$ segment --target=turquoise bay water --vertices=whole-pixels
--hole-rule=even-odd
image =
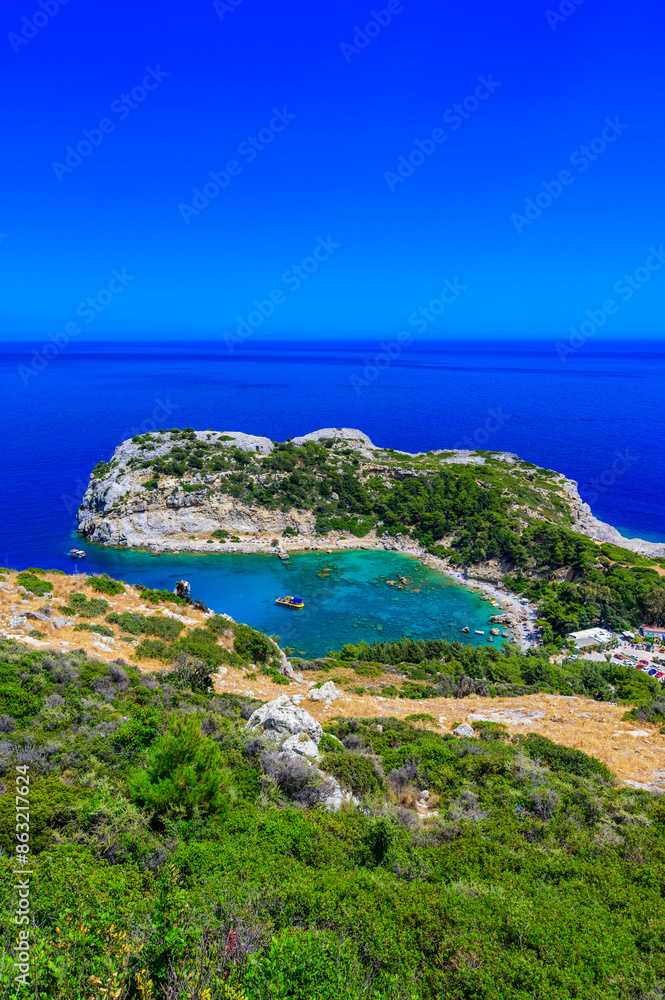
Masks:
[[[86,545],[88,557],[82,567],[87,573],[104,572],[128,582],[173,590],[176,580],[184,578],[190,582],[192,594],[217,612],[223,612],[266,633],[280,636],[280,644],[310,656],[322,655],[330,648],[338,649],[347,642],[391,640],[407,635],[416,638],[440,638],[481,645],[489,641],[489,617],[496,609],[445,576],[419,563],[417,559],[390,552],[295,553],[286,564],[274,556],[233,554],[207,555],[159,555]],[[306,603],[302,611],[275,605],[275,599],[285,594],[302,595]],[[398,575],[408,578],[408,589],[398,590],[385,582],[397,579]],[[485,630],[485,635],[474,635],[475,628]],[[469,626],[470,635],[462,634],[462,627]]]

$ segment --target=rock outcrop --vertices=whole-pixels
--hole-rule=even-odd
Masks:
[[[323,735],[322,727],[308,712],[293,703],[288,696],[283,695],[263,705],[252,714],[245,727],[263,737],[266,748],[264,759],[268,773],[272,773],[280,785],[286,792],[309,805],[320,803],[330,811],[337,811],[345,801],[357,801],[349,792],[345,792],[335,778],[326,774],[313,764],[321,759],[318,747]]]
[[[276,699],[263,705],[252,713],[245,727],[251,730],[255,729],[276,739],[280,745],[286,737],[299,736],[302,732],[318,746],[323,734],[322,728],[319,722],[303,709],[293,704],[287,695],[282,695]]]

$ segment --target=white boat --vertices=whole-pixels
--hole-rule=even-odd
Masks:
[[[475,630],[475,634],[485,635],[484,631],[480,630]]]

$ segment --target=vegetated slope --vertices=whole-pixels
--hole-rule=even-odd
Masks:
[[[665,898],[665,798],[613,787],[611,774],[598,760],[535,735],[511,736],[501,726],[477,723],[474,739],[432,733],[424,719],[333,719],[319,745],[324,765],[359,801],[333,815],[309,805],[317,796],[296,766],[275,769],[263,738],[244,726],[256,701],[212,693],[205,670],[146,676],[127,664],[93,662],[81,653],[45,653],[5,640],[0,643],[0,763],[4,788],[0,803],[1,943],[10,956],[16,944],[13,889],[16,768],[29,769],[32,943],[37,960],[31,989],[44,1000],[70,996],[169,997],[326,1000],[365,997],[384,1000],[474,997],[483,1000],[516,1000],[539,995],[553,1000],[657,997],[665,984]],[[0,973],[5,988],[14,972],[7,964]]]
[[[587,537],[589,513],[570,480],[504,453],[474,452],[433,452],[413,455],[377,448],[360,431],[322,431],[282,444],[243,434],[194,431],[190,428],[138,436],[120,445],[111,462],[98,464],[79,513],[80,532],[93,540],[114,544],[137,544],[190,531],[206,534],[212,551],[226,546],[229,531],[250,533],[267,531],[300,536],[303,542],[341,532],[383,544],[409,544],[475,574],[505,582],[540,605],[546,646],[559,647],[568,631],[599,625],[617,629],[665,622],[665,560],[649,553],[662,553],[662,546],[624,541],[625,547]],[[620,536],[609,527],[599,538]],[[629,550],[633,544],[648,555]]]
[[[295,699],[306,697],[310,686],[332,679],[342,695],[331,707],[308,701],[310,711],[323,723],[333,714],[373,716],[391,713],[401,718],[413,713],[416,701],[443,721],[465,721],[467,714],[486,713],[520,729],[530,716],[534,729],[566,745],[597,753],[621,778],[657,789],[664,781],[661,740],[657,728],[660,685],[645,674],[619,664],[568,660],[563,664],[550,663],[547,650],[531,650],[526,656],[513,646],[479,648],[440,640],[357,643],[313,662],[296,659],[290,667],[285,653],[268,637],[223,615],[207,614],[169,593],[126,584],[105,576],[72,575],[33,568],[19,573],[5,571],[0,574],[0,635],[19,640],[35,649],[71,649],[110,661],[119,656],[147,671],[174,669],[200,677],[211,671],[215,689],[269,701],[285,691]],[[606,706],[601,713],[588,711],[596,706],[583,700],[566,709],[565,721],[549,702],[573,695]],[[642,726],[618,723],[625,708],[607,704],[617,702],[637,705]]]

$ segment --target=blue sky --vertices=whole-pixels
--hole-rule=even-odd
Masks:
[[[664,111],[661,99],[663,8],[652,0],[552,3],[530,0],[443,5],[439,0],[306,4],[299,0],[192,0],[186,5],[86,4],[79,0],[6,0],[1,15],[0,68],[5,99],[0,113],[4,147],[0,220],[1,337],[27,340],[77,323],[87,338],[224,338],[260,309],[262,339],[364,337],[396,334],[420,308],[430,314],[424,338],[564,337],[612,297],[620,306],[603,323],[603,337],[661,337],[665,267],[652,252],[665,243]],[[631,275],[635,293],[627,301],[616,289]],[[460,293],[440,299],[449,281]]]

